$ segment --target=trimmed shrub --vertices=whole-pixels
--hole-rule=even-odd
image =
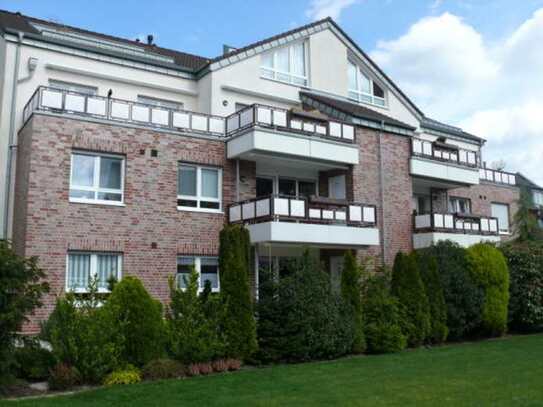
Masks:
[[[413,347],[420,346],[424,342],[430,331],[430,318],[428,300],[423,283],[421,279],[414,253],[410,256],[399,252],[396,256],[392,273],[391,288],[391,294],[398,299],[402,321],[402,331],[406,336],[409,345]]]
[[[344,266],[341,275],[341,294],[346,305],[350,308],[350,312],[352,316],[352,321],[354,334],[352,352],[356,354],[363,353],[366,347],[363,328],[362,297],[362,271],[361,267],[357,262],[355,257],[351,251],[347,251],[344,256]]]
[[[248,230],[241,225],[226,225],[220,233],[219,262],[221,293],[225,306],[225,318],[223,324],[224,333],[226,337],[226,356],[243,359],[248,359],[257,349],[256,326],[249,282],[250,260],[250,240]]]
[[[476,282],[484,289],[485,295],[482,317],[482,333],[486,335],[497,336],[503,335],[506,331],[507,327],[508,303],[509,299],[509,274],[506,261],[504,257],[500,251],[491,245],[482,243],[471,246],[467,251],[468,261],[470,266],[470,270]]]
[[[60,391],[67,390],[72,388],[80,383],[80,374],[76,368],[65,363],[59,363],[50,370],[49,374],[48,385],[50,390],[56,390]]]
[[[112,324],[110,318],[106,318],[102,308],[93,308],[94,300],[76,304],[76,297],[71,293],[62,298],[58,299],[54,310],[42,328],[42,337],[51,344],[53,354],[58,362],[75,367],[81,375],[82,382],[91,383],[100,383],[105,375],[120,366],[120,358],[121,350],[118,344],[122,342]]]
[[[41,306],[41,298],[44,293],[48,292],[49,288],[48,284],[42,281],[45,275],[38,265],[38,261],[36,257],[26,258],[16,254],[8,241],[0,240],[0,391],[2,391],[3,383],[8,383],[14,361],[13,345],[19,331],[30,313],[36,308]]]
[[[16,369],[15,372],[16,377],[31,381],[36,381],[45,380],[49,377],[49,372],[54,366],[56,362],[54,356],[51,351],[45,349],[40,345],[39,341],[33,338],[28,338],[23,340],[23,346],[16,348],[14,353]]]
[[[438,272],[447,308],[447,323],[449,330],[448,339],[459,340],[469,335],[477,327],[481,324],[484,291],[475,281],[469,270],[469,266],[466,255],[466,250],[457,244],[450,241],[441,241],[432,247],[418,251],[419,255],[430,256],[436,259],[438,267]]]
[[[170,279],[170,294],[171,300],[167,314],[167,325],[168,335],[167,348],[171,357],[182,362],[186,365],[202,362],[208,362],[223,355],[225,346],[220,330],[220,322],[222,304],[219,300],[215,300],[207,294],[203,294],[202,298],[198,298],[198,284],[199,276],[196,271],[192,270],[186,287],[183,291],[175,286],[173,279]]]
[[[418,264],[421,277],[424,284],[426,294],[428,299],[430,320],[430,327],[427,338],[428,343],[438,344],[445,342],[448,336],[447,317],[447,308],[442,287],[440,281],[437,263],[436,259],[430,255],[426,255],[417,252],[415,258]]]
[[[112,327],[120,335],[116,336],[122,341],[118,345],[121,350],[121,360],[125,363],[141,366],[153,359],[162,356],[165,332],[161,303],[151,297],[139,279],[132,277],[126,277],[114,285],[113,290],[102,311],[109,320]]]
[[[522,243],[513,243],[500,246],[500,249],[506,258],[508,265],[510,276],[510,291],[508,318],[510,328],[517,331],[528,332],[543,330],[543,243],[535,242],[524,242]]]
[[[104,381],[104,385],[108,386],[115,385],[124,385],[133,384],[137,383],[141,381],[141,372],[135,366],[131,365],[127,365],[124,369],[114,371],[105,377]]]
[[[368,353],[388,353],[402,351],[406,346],[407,340],[401,329],[401,321],[399,307],[397,299],[390,294],[388,273],[384,271],[369,277],[364,284],[364,292],[362,305],[364,313],[364,329],[367,346]]]
[[[302,256],[290,262],[284,275],[278,276],[268,270],[262,270],[258,309],[259,313],[258,325],[260,354],[259,359],[264,362],[285,360],[291,362],[334,358],[348,353],[352,350],[354,330],[352,324],[352,316],[340,296],[332,294],[329,274],[323,271],[319,264],[306,250]]]
[[[147,380],[159,380],[164,379],[179,378],[185,376],[185,368],[183,364],[175,360],[167,359],[164,358],[152,360],[146,364],[142,371],[143,378]]]

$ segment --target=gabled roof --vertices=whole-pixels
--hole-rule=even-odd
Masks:
[[[540,186],[519,172],[517,172],[516,175],[517,179],[517,183],[528,187],[532,189],[536,189],[541,190],[543,191],[543,187]]]
[[[478,142],[478,143],[483,144],[486,140],[484,139],[464,131],[461,128],[443,123],[434,119],[429,118],[425,116],[421,121],[421,127],[427,129],[442,132]]]

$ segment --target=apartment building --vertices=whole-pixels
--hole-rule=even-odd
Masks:
[[[220,290],[218,263],[218,233],[226,223],[243,223],[249,230],[254,252],[253,286],[257,296],[259,268],[284,266],[286,260],[300,254],[305,246],[321,260],[337,283],[345,250],[356,250],[359,256],[373,256],[378,263],[390,264],[397,252],[426,247],[446,238],[465,245],[508,238],[519,192],[515,174],[484,168],[483,156],[484,139],[427,117],[333,20],[328,18],[211,58],[200,57],[146,43],[117,38],[14,13],[0,12],[0,98],[0,152],[7,163],[0,179],[8,179],[5,188],[5,231],[21,254],[38,256],[53,290],[26,329],[33,333],[52,310],[55,296],[68,290],[85,293],[90,279],[97,276],[100,290],[107,290],[107,278],[137,275],[156,298],[168,300],[168,278],[175,275],[180,286],[193,265],[204,281],[209,280],[214,290]]]

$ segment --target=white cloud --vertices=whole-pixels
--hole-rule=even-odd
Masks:
[[[332,17],[334,20],[339,21],[341,13],[347,8],[359,1],[357,0],[311,0],[309,7],[306,11],[306,15],[309,19],[313,20],[317,20],[322,19],[328,17]]]
[[[541,169],[543,160],[543,81],[540,76],[543,71],[543,53],[540,48],[543,41],[543,9],[540,9],[506,38],[497,42],[490,43],[474,28],[457,16],[447,13],[437,16],[423,18],[410,27],[405,34],[394,40],[378,42],[376,49],[370,54],[397,82],[424,112],[436,119],[459,125],[465,129],[488,140],[485,158],[487,162],[504,159],[508,170],[519,170],[543,185],[543,173]]]

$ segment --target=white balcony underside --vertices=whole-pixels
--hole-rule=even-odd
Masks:
[[[310,245],[322,247],[361,247],[380,244],[379,235],[379,230],[375,228],[357,227],[338,225],[310,224],[282,222],[269,222],[247,225],[249,231],[252,244],[265,243],[281,243]]]
[[[333,163],[338,163],[343,165],[359,163],[359,155],[357,145],[332,141],[328,141],[322,138],[294,134],[289,134],[273,130],[259,129],[254,129],[234,137],[227,142],[227,159],[244,159],[252,161],[256,161],[256,157],[263,154],[273,156],[288,156],[310,161],[323,161]]]
[[[481,242],[500,242],[500,237],[498,236],[454,233],[434,232],[430,232],[426,233],[417,233],[413,235],[413,243],[414,249],[419,249],[428,247],[440,241],[450,240],[458,244],[463,247],[468,247]]]
[[[421,158],[413,157],[410,161],[410,169],[411,175],[416,176],[467,185],[475,185],[479,184],[479,170],[476,168],[464,168],[460,166],[446,163],[447,162],[439,162]]]

